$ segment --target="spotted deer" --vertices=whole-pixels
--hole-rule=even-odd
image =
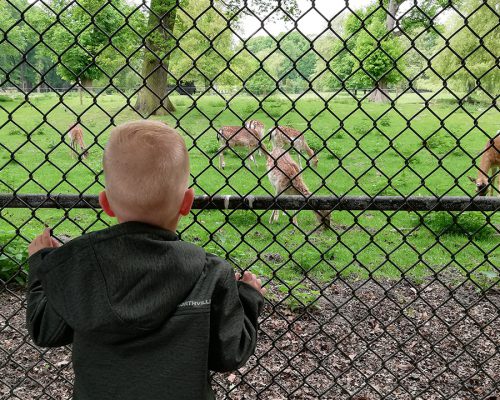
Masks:
[[[254,130],[258,135],[258,137],[262,140],[264,136],[265,127],[263,123],[261,121],[257,120],[250,120],[246,122],[245,123],[245,127],[250,130]]]
[[[255,131],[239,126],[223,126],[218,130],[219,150],[218,148],[219,160],[219,168],[225,169],[224,152],[227,148],[232,148],[241,147],[246,148],[250,151],[249,158],[256,165],[254,154],[255,150],[260,147],[260,139],[258,135]],[[251,169],[250,164],[249,167]]]
[[[292,158],[287,150],[277,147],[269,153],[263,146],[263,151],[267,160],[266,164],[268,173],[268,177],[270,182],[274,188],[276,196],[281,194],[292,195],[302,195],[306,197],[312,196],[303,179],[298,165]],[[330,227],[330,211],[321,210],[314,212],[320,225],[326,227]],[[273,210],[270,219],[270,223],[278,221],[279,216],[279,210]],[[298,226],[296,216],[293,216],[293,223]]]
[[[265,126],[261,121],[257,120],[250,120],[245,122],[245,127],[250,130],[252,130],[257,133],[258,136],[261,141],[263,140],[265,132]],[[258,151],[259,155],[263,155],[262,154],[260,146]]]
[[[485,196],[488,192],[493,197],[494,191],[495,179],[498,184],[498,195],[500,195],[500,130],[499,130],[496,137],[489,140],[486,145],[481,157],[479,170],[477,178],[468,177],[476,186],[476,192],[481,196]],[[491,177],[487,176],[491,169]]]
[[[316,168],[318,163],[318,158],[308,144],[303,133],[293,128],[284,126],[278,126],[271,131],[271,138],[274,147],[279,148],[294,148],[298,152],[302,153],[306,153],[310,159],[314,167]],[[299,153],[299,164],[300,170],[302,170],[301,159],[302,158]]]
[[[72,155],[78,156],[77,145],[79,146],[83,158],[88,157],[88,151],[84,143],[83,136],[83,131],[81,127],[78,123],[76,123],[69,126],[69,130],[70,146],[73,150]]]

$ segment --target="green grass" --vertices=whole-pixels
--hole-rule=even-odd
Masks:
[[[261,102],[241,94],[227,104],[221,96],[205,96],[196,100],[196,109],[191,99],[178,96],[171,97],[177,108],[174,116],[155,118],[176,126],[185,138],[190,150],[193,184],[198,194],[265,194],[272,189],[266,175],[264,158],[257,157],[258,166],[250,173],[240,168],[245,154],[226,152],[226,171],[218,170],[216,130],[223,125],[240,125],[242,120],[257,118],[270,127],[277,123],[305,130],[310,147],[320,151],[318,170],[306,169],[303,176],[310,189],[320,194],[353,195],[472,195],[475,189],[465,175],[476,175],[475,160],[455,145],[459,144],[476,158],[488,140],[483,130],[491,135],[499,129],[498,113],[480,105],[466,106],[466,113],[449,98],[440,95],[427,110],[417,95],[406,95],[396,103],[397,111],[388,105],[363,102],[360,106],[347,96],[325,97],[326,101],[312,95],[290,100],[276,95]],[[194,211],[180,226],[183,238],[204,246],[208,250],[227,258],[240,268],[248,268],[273,280],[280,289],[286,284],[296,285],[297,298],[304,298],[301,281],[305,275],[318,282],[329,282],[338,275],[364,279],[368,277],[397,278],[403,275],[419,281],[446,268],[496,279],[494,265],[499,265],[499,215],[432,213],[428,214],[365,212],[334,212],[332,216],[333,231],[315,233],[308,237],[288,224],[288,218],[281,216],[278,225],[268,225],[269,213],[237,212],[226,213],[219,211]],[[64,97],[64,108],[56,95],[35,95],[28,104],[16,99],[0,102],[0,193],[39,193],[97,193],[102,190],[101,157],[112,124],[139,118],[122,96],[102,94],[94,100],[86,98],[81,106],[78,95],[71,94]],[[2,210],[0,233],[13,235],[17,226],[21,235],[29,239],[42,229],[43,222],[55,227],[55,233],[72,236],[104,226],[93,211],[75,210],[69,212],[70,221],[61,210],[10,210]],[[83,163],[75,163],[66,144],[67,138],[61,135],[75,119],[77,114],[86,128],[85,142],[92,145],[89,158]],[[316,220],[311,212],[299,213],[299,226],[307,233],[315,228]],[[106,223],[112,221],[99,215]]]

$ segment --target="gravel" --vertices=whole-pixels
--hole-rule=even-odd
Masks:
[[[293,312],[286,306],[284,294],[270,288],[272,303],[267,303],[261,319],[260,333],[256,354],[240,371],[213,375],[213,385],[220,399],[334,399],[373,400],[377,399],[460,400],[478,399],[496,400],[500,394],[500,293],[492,290],[484,293],[471,283],[448,283],[440,276],[417,285],[409,281],[344,281],[340,279],[321,289],[322,295],[314,307]],[[25,303],[22,289],[1,287],[0,292],[0,399],[70,399],[73,378],[70,348],[40,349],[33,345],[25,329]]]

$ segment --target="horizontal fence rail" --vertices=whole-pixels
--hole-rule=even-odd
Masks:
[[[379,196],[375,197],[363,196],[316,196],[307,198],[296,195],[288,195],[275,197],[265,196],[218,195],[214,196],[203,195],[194,197],[193,209],[247,210],[273,210],[277,209],[298,210],[350,210],[354,211],[367,210],[410,211],[471,211],[494,212],[500,210],[500,198],[485,197],[445,196],[441,197],[419,196],[402,197],[398,196]],[[42,195],[36,194],[8,195],[0,194],[0,208],[75,208],[80,209],[93,208],[100,208],[97,195]]]

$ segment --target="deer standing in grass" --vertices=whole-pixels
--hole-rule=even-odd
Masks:
[[[284,126],[278,126],[271,131],[271,139],[275,148],[294,148],[298,153],[302,153],[306,153],[310,159],[314,167],[316,168],[318,163],[318,159],[313,150],[309,146],[307,142],[303,133],[293,128]],[[302,170],[301,160],[302,156],[298,154],[299,158],[298,156],[300,170]]]
[[[82,157],[84,158],[88,157],[88,151],[84,143],[83,136],[83,131],[81,127],[78,123],[70,125],[69,130],[70,146],[73,150],[72,155],[77,155],[79,154],[77,150],[77,144],[80,148],[80,152],[82,153]]]
[[[299,167],[286,150],[282,148],[276,147],[269,153],[265,147],[262,147],[267,160],[266,164],[268,173],[268,177],[270,182],[274,188],[276,196],[283,194],[290,195],[301,195],[305,197],[311,196],[311,192],[304,182]],[[330,211],[321,210],[319,211],[314,211],[317,219],[322,226],[326,227],[330,227]],[[278,221],[279,216],[279,210],[273,210],[270,219],[270,223]],[[293,223],[298,226],[296,216],[293,216]]]
[[[250,151],[249,158],[256,166],[256,163],[254,155],[255,149],[260,148],[260,138],[257,132],[251,129],[239,126],[223,126],[218,130],[219,150],[218,148],[219,160],[219,168],[225,169],[224,152],[227,148],[232,148],[241,147],[246,148]],[[251,170],[251,165],[248,166]]]
[[[469,176],[469,178],[476,186],[476,191],[481,197],[489,193],[493,197],[495,188],[494,190],[495,179],[498,183],[498,191],[500,196],[500,130],[499,130],[496,137],[488,141],[482,154],[480,164],[478,175],[476,179]],[[488,177],[488,174],[491,169],[491,178]]]

